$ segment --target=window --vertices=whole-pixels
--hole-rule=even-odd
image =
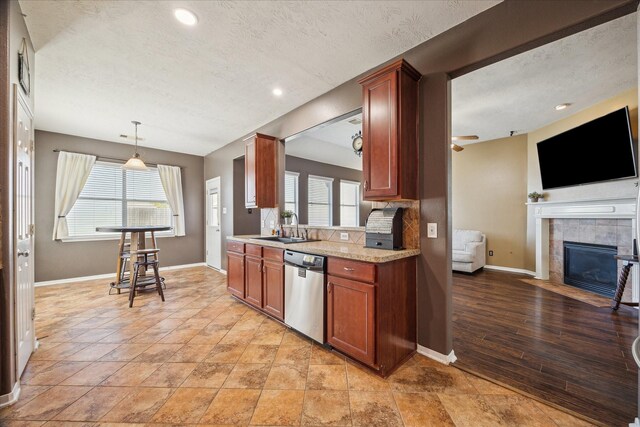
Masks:
[[[298,187],[299,173],[286,171],[285,174],[285,204],[284,209],[292,211],[299,215],[298,191]]]
[[[360,187],[360,183],[351,181],[341,180],[340,183],[340,226],[359,226],[359,202],[360,198],[359,193]]]
[[[100,226],[117,225],[126,225],[130,226],[143,225],[173,225],[173,216],[160,180],[158,170],[150,167],[148,171],[132,171],[122,169],[120,164],[105,162],[96,162],[82,191],[74,206],[67,216],[70,240],[86,238],[106,238],[105,233],[97,233],[95,229]],[[165,233],[173,235],[173,231]]]
[[[329,178],[309,175],[308,182],[308,224],[315,226],[332,226],[332,187],[333,179]]]

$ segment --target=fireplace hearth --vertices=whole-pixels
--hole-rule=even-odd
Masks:
[[[617,281],[617,262],[615,258],[618,252],[617,247],[613,246],[578,242],[564,241],[564,283],[608,297],[613,297],[616,289]]]

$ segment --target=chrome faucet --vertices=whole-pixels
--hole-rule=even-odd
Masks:
[[[296,238],[300,238],[299,229],[299,220],[297,215],[294,211],[292,214],[295,218],[296,224]]]

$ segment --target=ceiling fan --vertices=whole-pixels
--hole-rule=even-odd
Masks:
[[[451,149],[457,152],[463,151],[464,147],[461,146],[454,143],[453,141],[467,141],[478,140],[480,136],[474,135],[465,135],[461,136],[454,136],[450,139],[452,140],[451,145]]]

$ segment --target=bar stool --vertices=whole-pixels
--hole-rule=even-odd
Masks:
[[[131,252],[130,256],[136,257],[136,261],[134,263],[134,270],[133,277],[130,282],[129,305],[130,309],[133,305],[133,302],[137,288],[145,288],[148,285],[155,284],[156,289],[162,300],[164,303],[165,300],[162,288],[162,283],[163,281],[159,275],[159,264],[158,257],[159,249],[143,249]],[[154,272],[154,278],[153,282],[146,282],[138,283],[141,268],[147,269],[149,267],[153,268]]]

